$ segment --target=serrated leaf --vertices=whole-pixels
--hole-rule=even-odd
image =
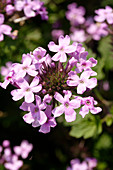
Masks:
[[[82,124],[77,124],[73,126],[70,132],[70,135],[77,138],[84,137],[85,139],[93,136],[95,132],[96,128],[95,124],[93,122],[89,122],[85,121],[86,122],[82,122]]]
[[[78,121],[74,121],[74,123],[70,125],[72,125],[72,127],[70,133],[71,136],[78,138],[83,137],[85,139],[89,138],[101,133],[102,131],[102,125],[101,121],[99,117],[95,117],[94,115],[88,114],[90,115],[84,118],[85,119],[81,118],[81,120],[79,117]]]

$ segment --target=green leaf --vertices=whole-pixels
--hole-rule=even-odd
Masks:
[[[103,0],[101,3],[101,4],[103,7],[104,9],[106,5],[110,5],[108,6],[113,5],[113,1],[111,0]]]
[[[103,64],[104,61],[104,66],[105,70],[107,70],[112,69],[113,65],[113,54],[112,49],[113,49],[112,45],[112,41],[111,36],[108,36],[100,40],[98,50],[100,52],[101,56],[101,60],[99,64],[100,67],[102,63]]]
[[[97,144],[95,145],[96,149],[100,149],[99,150],[103,149],[107,149],[111,147],[112,147],[112,137],[106,133],[105,133],[101,135],[99,139],[98,137],[98,141],[94,144]]]
[[[99,118],[100,117],[98,117],[94,115],[88,114],[90,115],[86,115],[86,117],[84,119],[82,118],[73,122],[73,124],[71,124],[72,126],[70,133],[71,136],[78,138],[83,137],[85,139],[89,138],[101,133],[102,131],[102,124]]]
[[[5,170],[4,166],[2,165],[0,165],[0,170]]]
[[[97,74],[96,78],[99,80],[100,80],[104,79],[105,75],[103,71],[103,70],[105,63],[105,59],[104,58],[100,59],[99,57],[98,62],[94,69],[97,73]]]
[[[113,122],[113,118],[110,114],[110,117],[109,114],[106,118],[106,122],[107,126],[111,126]]]

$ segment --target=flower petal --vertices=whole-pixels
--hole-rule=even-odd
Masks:
[[[63,103],[64,99],[60,93],[56,92],[54,96],[55,99],[61,103]]]
[[[76,118],[76,113],[72,107],[70,107],[66,109],[65,112],[65,118],[67,122],[71,122],[75,120]]]
[[[19,100],[24,97],[24,93],[22,89],[16,89],[12,91],[11,90],[11,95],[14,97],[12,99],[15,101]]]
[[[34,120],[31,113],[28,113],[24,115],[23,118],[26,123],[31,124],[33,121],[34,123]]]
[[[57,107],[52,110],[52,112],[54,116],[54,117],[58,117],[64,113],[65,109],[63,105],[61,105]]]
[[[25,92],[25,102],[28,103],[32,103],[34,100],[34,95],[30,90],[29,92]]]

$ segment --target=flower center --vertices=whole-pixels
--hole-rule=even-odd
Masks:
[[[26,88],[26,92],[29,92],[31,89],[30,88]]]
[[[81,79],[79,82],[83,84],[85,82]]]
[[[11,80],[12,78],[13,77],[9,76],[8,75],[7,80]]]
[[[24,65],[23,70],[27,70],[28,68],[29,67],[25,66]]]
[[[83,64],[82,62],[82,66],[85,67],[86,65],[85,61]]]
[[[37,106],[35,109],[35,112],[38,112],[39,110],[39,108]]]
[[[64,48],[62,47],[61,46],[59,50],[61,51],[64,51]]]
[[[37,58],[40,59],[42,58],[41,55],[38,55]]]
[[[67,80],[67,76],[69,75],[65,75],[64,70],[62,70],[58,69],[58,66],[54,68],[48,68],[47,72],[42,75],[41,76],[42,80],[41,78],[41,83],[43,87],[42,89],[44,90],[44,94],[49,94],[53,96],[54,96],[55,92],[57,91],[62,94],[64,89],[69,89],[69,87],[68,87],[66,82]]]
[[[67,102],[63,105],[68,108],[69,107],[69,103]]]
[[[86,104],[89,105],[92,103],[88,100],[86,100]]]

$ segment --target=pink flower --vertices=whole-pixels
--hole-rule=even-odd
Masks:
[[[94,23],[92,24],[88,27],[86,31],[87,31],[90,36],[93,36],[91,37],[95,40],[100,40],[100,38],[108,35],[108,30],[107,32],[108,25],[105,23],[95,23],[97,24]]]
[[[97,166],[97,162],[96,158],[89,158],[88,156],[85,160],[87,161],[89,169],[90,170],[96,167]]]
[[[105,9],[101,9],[95,10],[95,13],[98,14],[94,17],[95,21],[100,22],[105,22],[103,21],[107,20],[108,24],[113,24],[113,10],[110,6],[106,6]]]
[[[91,89],[95,87],[97,84],[97,79],[95,78],[90,78],[89,80],[90,75],[91,77],[92,71],[90,70],[89,72],[88,70],[83,72],[82,73],[80,76],[80,77],[75,73],[77,72],[70,72],[69,75],[67,82],[68,86],[77,86],[77,93],[79,94],[83,94],[86,90],[87,88]]]
[[[42,86],[43,85],[39,84],[39,78],[37,77],[35,77],[29,86],[28,82],[24,79],[20,78],[17,82],[17,84],[20,88],[21,89],[16,89],[12,91],[11,92],[12,97],[13,95],[13,100],[17,101],[18,100],[19,100],[24,97],[25,97],[25,102],[30,103],[34,101],[34,93],[35,93],[39,92],[42,88]]]
[[[7,5],[6,5],[5,9],[6,11],[7,16],[8,15],[12,15],[15,10],[14,6],[10,4],[9,4]]]
[[[49,13],[47,12],[45,7],[43,5],[44,3],[38,0],[22,0],[24,1],[18,0],[17,2],[17,0],[14,2],[15,10],[20,11],[22,11],[23,10],[26,17],[29,18],[34,17],[39,14],[41,15],[41,18],[47,20],[48,18],[47,14]]]
[[[87,37],[84,30],[80,29],[82,30],[79,30],[75,29],[73,33],[70,34],[70,38],[73,40],[71,41],[82,42],[86,41]]]
[[[63,90],[65,91],[63,91],[65,95],[64,94],[64,98],[60,93],[56,92],[54,96],[54,97],[57,101],[61,103],[61,105],[53,109],[52,114],[53,112],[54,117],[58,117],[64,113],[65,113],[65,118],[67,122],[71,122],[75,120],[76,118],[76,113],[74,109],[76,109],[80,107],[80,101],[79,99],[75,100],[77,99],[72,99],[70,102],[69,98],[71,97],[72,93],[69,91]]]
[[[82,106],[82,107],[79,113],[84,119],[85,115],[89,113],[89,110],[92,114],[96,114],[102,111],[103,110],[99,107],[97,107],[93,106],[98,104],[97,103],[94,99],[93,97],[85,97],[81,99],[81,104],[85,106]]]
[[[95,103],[91,100],[93,104],[87,106],[84,102],[79,96],[75,96],[76,92],[75,93],[76,88],[78,94],[83,94],[87,90],[94,88],[97,84],[97,78],[90,78],[91,76],[95,76],[98,74],[90,68],[93,67],[98,63],[94,58],[90,58],[87,60],[88,53],[82,45],[82,44],[74,42],[71,46],[70,44],[70,38],[67,34],[66,36],[60,36],[58,42],[59,40],[59,45],[56,45],[53,41],[49,43],[48,47],[50,51],[57,52],[52,58],[47,54],[45,49],[41,47],[36,48],[34,51],[29,53],[22,56],[22,64],[17,64],[19,63],[12,64],[10,71],[6,77],[4,82],[0,83],[1,87],[6,88],[9,83],[10,83],[18,89],[11,91],[12,99],[16,101],[21,99],[24,97],[25,100],[19,108],[28,112],[23,117],[24,121],[29,124],[30,124],[34,127],[40,127],[39,132],[46,133],[50,132],[51,127],[55,127],[56,123],[55,118],[58,117],[64,113],[65,114],[65,118],[67,122],[73,122],[76,118],[76,113],[75,109],[77,109],[82,105],[80,112],[83,118],[90,110],[93,115],[101,111],[101,108],[97,107],[94,107]],[[67,56],[71,58],[67,61]],[[70,8],[74,8],[71,5]]]
[[[43,101],[41,104],[41,100],[40,96],[35,95],[37,96],[35,96],[36,101],[36,105],[35,105],[32,103],[28,104],[30,103],[23,102],[23,103],[20,108],[25,111],[30,111],[30,112],[24,115],[23,118],[26,123],[30,124],[31,124],[31,122],[33,127],[37,127],[44,124],[47,120],[47,117],[44,111],[43,111],[46,107],[46,105]]]
[[[11,159],[12,160],[5,163],[4,164],[5,168],[9,170],[19,170],[20,166],[21,168],[23,164],[23,161],[22,160],[18,160],[18,156],[14,155],[12,155]]]
[[[75,159],[71,160],[71,167],[68,167],[67,170],[88,170],[88,166],[86,162],[85,161],[81,162],[80,161],[79,159]]]
[[[52,30],[51,34],[52,36],[54,41],[58,41],[56,40],[60,37],[58,36],[64,35],[64,31],[60,29],[56,29]]]
[[[2,76],[7,76],[7,75],[10,71],[11,70],[12,62],[11,63],[10,61],[6,63],[6,66],[2,66],[1,68],[1,72],[0,72]]]
[[[25,55],[27,54],[23,54],[22,57],[22,64],[16,63],[15,63],[13,68],[16,74],[17,74],[16,77],[20,78],[21,76],[21,78],[25,77],[26,74],[30,74],[29,75],[34,77],[35,76],[39,73],[36,71],[35,65],[32,64],[32,59],[30,55],[29,54]]]
[[[45,112],[45,113],[47,117],[47,118],[46,122],[42,125],[41,126],[39,130],[39,132],[46,133],[50,132],[50,127],[55,127],[56,126],[56,122],[54,117],[51,116],[52,110],[52,106],[51,105],[47,105]]]
[[[5,78],[4,82],[2,84],[0,81],[0,86],[5,89],[6,89],[9,84],[9,83],[14,84],[14,80],[15,74],[13,70],[11,70]]]
[[[66,54],[64,53],[68,53],[67,54],[75,51],[76,49],[77,48],[73,45],[69,45],[70,43],[70,38],[67,34],[65,37],[61,35],[59,38],[59,45],[56,45],[52,40],[48,45],[48,47],[50,51],[57,52],[52,58],[52,60],[56,61],[65,62],[66,62],[67,58]]]
[[[27,142],[29,141],[26,140],[24,140],[22,141],[20,146],[16,146],[13,148],[16,155],[20,156],[24,159],[26,159],[27,158],[29,153],[30,153],[33,148],[33,145]]]
[[[4,33],[6,35],[10,35],[11,33],[12,28],[9,26],[5,24],[3,24],[4,20],[4,15],[2,14],[0,14],[0,41],[3,41],[4,39]]]
[[[9,147],[10,145],[10,141],[8,140],[4,140],[2,144],[3,147]]]
[[[36,48],[33,52],[33,63],[38,63],[36,62],[42,63],[43,61],[44,56],[45,58],[46,50],[44,48],[40,47]]]
[[[93,67],[97,64],[97,60],[96,60],[93,58],[89,58],[89,60],[85,60],[82,58],[80,58],[79,61],[76,66],[78,67],[74,70],[78,72],[76,73],[79,73],[83,71],[84,70],[91,69],[91,67]],[[79,62],[80,62],[80,63],[79,64]]]
[[[26,140],[22,141],[20,146],[15,146],[13,149],[13,153],[11,148],[10,145],[10,141],[8,140],[4,140],[2,144],[2,146],[0,146],[0,166],[1,164],[4,165],[5,168],[9,170],[19,170],[23,165],[23,161],[21,160],[19,160],[19,156],[20,156],[24,159],[25,159],[28,157],[29,151],[30,153],[33,147],[33,145],[27,142],[29,141]]]
[[[66,17],[71,23],[71,25],[76,25],[83,24],[85,21],[84,14],[85,16],[85,8],[81,6],[79,7],[78,8],[76,3],[71,3],[73,4],[69,4],[68,7],[69,10],[66,12]]]
[[[108,81],[107,80],[103,82],[103,90],[108,91],[110,89],[110,85]]]
[[[87,158],[82,162],[80,162],[80,160],[76,158],[76,159],[71,160],[70,165],[71,163],[71,167],[67,167],[67,169],[65,170],[93,170],[93,167],[94,169],[97,165],[97,160],[94,158]]]

